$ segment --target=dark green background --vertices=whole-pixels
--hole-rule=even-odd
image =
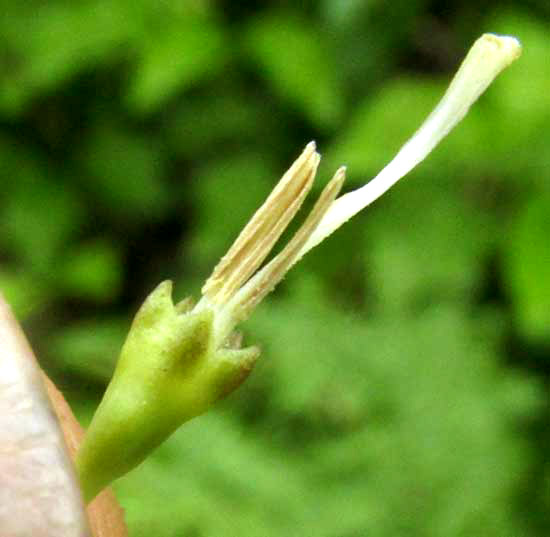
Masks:
[[[121,0],[4,2],[0,9],[0,286],[23,323],[44,367],[65,392],[82,420],[88,420],[109,378],[130,320],[143,298],[161,279],[175,279],[176,298],[199,293],[200,285],[255,208],[309,140],[315,139],[323,156],[316,192],[341,163],[349,166],[347,190],[359,186],[377,173],[432,109],[473,40],[486,31],[517,35],[524,44],[523,57],[499,78],[464,121],[416,171],[309,255],[243,327],[247,342],[263,347],[262,359],[250,379],[217,410],[185,426],[150,459],[116,486],[134,537],[303,536],[330,537],[509,537],[546,535],[550,524],[550,417],[547,409],[550,361],[550,6],[546,0],[466,2],[353,0],[309,2],[245,2]]]

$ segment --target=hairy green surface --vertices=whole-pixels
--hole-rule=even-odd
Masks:
[[[176,300],[194,294],[245,222],[306,143],[314,138],[323,157],[317,189],[339,164],[348,164],[348,188],[362,184],[382,167],[431,110],[472,41],[484,31],[518,35],[524,47],[522,58],[497,80],[464,121],[413,174],[306,257],[244,327],[246,345],[259,345],[263,352],[253,375],[216,411],[191,421],[116,487],[133,536],[184,537],[314,535],[321,537],[468,536],[544,536],[550,523],[550,417],[547,410],[550,348],[549,234],[550,224],[550,78],[547,1],[536,0],[504,10],[501,3],[451,3],[444,9],[419,0],[402,3],[324,0],[318,3],[90,0],[6,2],[0,18],[0,287],[25,325],[42,363],[85,420],[103,392],[137,307],[160,281],[174,279]]]

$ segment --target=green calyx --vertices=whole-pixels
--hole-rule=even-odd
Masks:
[[[171,296],[172,284],[168,281],[162,283],[151,293],[138,311],[120,355],[114,375],[96,412],[78,453],[76,462],[85,498],[88,502],[104,487],[136,466],[184,422],[207,411],[213,404],[236,389],[248,376],[259,354],[256,347],[241,349],[225,346],[216,348],[213,330],[215,313],[208,309],[194,312],[188,299],[174,306]]]

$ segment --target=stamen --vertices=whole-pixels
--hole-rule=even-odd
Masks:
[[[224,303],[242,286],[266,258],[273,246],[297,212],[310,189],[313,182],[320,158],[314,142],[310,142],[299,157],[285,174],[265,201],[242,231],[227,253],[221,260],[203,287],[202,294],[213,302]]]
[[[252,275],[265,259],[280,236],[298,211],[311,188],[320,159],[319,155],[315,154],[313,158],[313,167],[310,172],[296,197],[290,203],[280,219],[275,224],[258,242],[246,256],[227,279],[224,283],[222,288],[216,295],[216,302],[220,304],[226,303],[233,295],[248,279]]]
[[[227,305],[227,310],[233,317],[233,321],[239,322],[245,319],[254,307],[279,283],[291,266],[301,258],[300,252],[303,246],[311,235],[340,191],[345,179],[345,167],[340,167],[332,179],[326,186],[308,217],[285,248],[239,290]]]

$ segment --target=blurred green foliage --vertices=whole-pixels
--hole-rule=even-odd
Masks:
[[[316,139],[325,158],[320,169],[320,184],[342,163],[349,165],[348,189],[363,183],[384,165],[431,110],[472,41],[485,30],[517,35],[524,44],[523,58],[503,74],[439,149],[396,188],[309,255],[244,328],[249,342],[261,344],[264,354],[253,376],[220,409],[185,426],[148,461],[117,485],[133,536],[177,537],[314,535],[322,537],[397,536],[543,536],[550,526],[550,421],[547,383],[550,377],[550,117],[549,8],[545,0],[531,0],[521,8],[495,1],[440,4],[421,0],[399,3],[362,0],[307,2],[245,2],[117,0],[3,2],[0,18],[0,287],[21,318],[43,364],[86,421],[111,375],[119,348],[137,306],[160,279],[174,278],[178,297],[199,292],[201,282],[280,175],[310,139]]]

